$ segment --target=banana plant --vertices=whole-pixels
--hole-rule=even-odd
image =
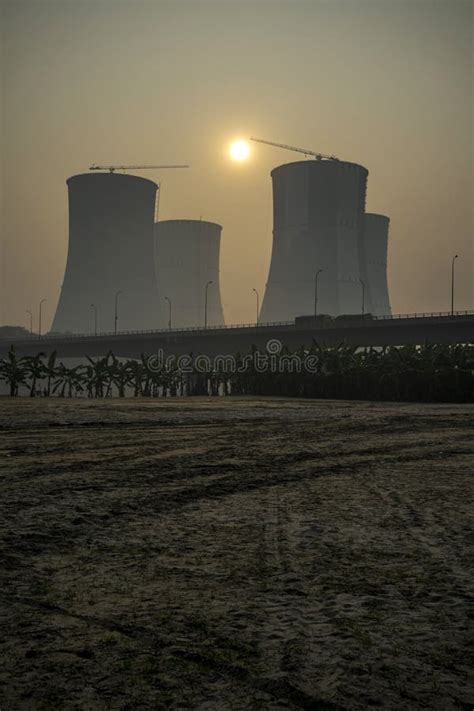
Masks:
[[[46,367],[43,361],[45,354],[41,352],[33,356],[25,356],[25,362],[27,379],[29,379],[29,391],[30,397],[35,397],[37,394],[37,382],[46,376],[47,372]]]
[[[49,356],[45,365],[45,370],[47,378],[45,393],[45,396],[49,397],[51,394],[51,389],[52,383],[56,376],[56,367],[57,351],[53,351]]]
[[[82,393],[84,389],[83,385],[86,380],[87,367],[80,365],[70,368],[66,367],[62,362],[56,368],[56,373],[51,392],[59,397],[65,397],[67,392],[68,397],[72,398],[74,394]]]
[[[107,366],[110,380],[117,388],[118,394],[121,398],[125,397],[125,393],[126,387],[132,385],[134,380],[134,371],[130,361],[125,362],[121,362],[111,353],[111,359]]]
[[[18,357],[13,346],[11,346],[6,358],[0,361],[0,379],[7,383],[9,386],[9,393],[12,398],[18,395],[19,386],[26,384],[27,375],[28,374],[26,357]]]

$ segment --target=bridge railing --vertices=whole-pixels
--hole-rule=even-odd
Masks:
[[[20,339],[10,339],[16,342],[31,342],[31,340],[43,341],[56,340],[70,340],[86,338],[91,339],[115,338],[139,335],[171,336],[186,333],[203,333],[244,329],[271,329],[277,327],[295,327],[295,321],[277,321],[279,322],[253,323],[209,326],[205,328],[201,326],[167,329],[132,330],[128,331],[90,333],[47,333],[40,336],[33,334],[29,336],[24,336]],[[363,324],[365,326],[382,321],[391,321],[413,319],[448,319],[453,317],[474,316],[474,311],[470,310],[447,312],[425,312],[406,314],[399,314],[376,316],[364,319],[361,314],[361,322],[354,318],[355,314],[346,323],[343,318],[333,320],[326,323],[317,324],[318,329],[333,328],[348,326],[356,327]]]
[[[205,328],[200,326],[190,327],[184,327],[173,329],[159,329],[135,330],[112,332],[84,333],[47,333],[40,336],[33,334],[29,336],[24,336],[21,340],[29,341],[32,340],[43,340],[58,339],[60,340],[82,338],[105,338],[133,335],[175,335],[183,333],[193,332],[224,331],[242,329],[267,328],[282,326],[294,326],[294,321],[283,321],[279,322],[271,322],[263,324],[254,324],[256,323],[208,326]],[[21,339],[14,339],[17,341]]]
[[[402,319],[425,318],[451,318],[454,316],[470,316],[474,315],[474,311],[470,310],[466,310],[462,311],[455,311],[454,313],[448,312],[424,312],[405,314],[400,314],[373,316],[373,320],[397,320]]]

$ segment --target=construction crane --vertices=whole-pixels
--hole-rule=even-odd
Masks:
[[[314,156],[316,160],[320,160],[324,159],[331,160],[339,160],[336,156],[332,155],[328,155],[320,153],[305,149],[283,144],[272,142],[266,140],[253,137],[250,137],[250,140],[272,146],[282,148],[288,150],[297,152],[302,153],[307,156]]]
[[[94,164],[88,169],[92,171],[99,170],[109,170],[110,174],[117,170],[133,170],[154,169],[187,168],[191,167],[188,165],[144,165],[122,166],[113,166],[109,165],[105,166],[99,166]]]

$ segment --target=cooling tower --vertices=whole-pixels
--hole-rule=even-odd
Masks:
[[[282,165],[272,170],[273,194],[273,248],[267,286],[260,316],[260,323],[291,320],[297,316],[314,313],[315,273],[322,268],[318,281],[318,313],[335,315],[362,312],[362,294],[361,277],[365,284],[365,312],[371,311],[370,295],[363,263],[363,220],[368,170],[354,163],[331,160],[307,160]]]
[[[165,297],[171,301],[171,319],[173,328],[203,326],[205,322],[206,283],[212,281],[207,290],[207,325],[212,326],[224,325],[224,318],[220,295],[219,266],[220,241],[222,227],[215,223],[193,220],[168,220],[157,222],[155,226],[156,258],[161,307],[160,312],[162,325],[167,325],[169,317],[169,303]]]
[[[97,307],[98,330],[113,332],[115,325],[115,304],[117,292],[121,292],[117,299],[117,331],[151,329],[157,327],[159,302],[154,267],[154,214],[157,185],[152,181],[138,177],[114,173],[96,173],[73,176],[67,180],[69,196],[69,247],[64,280],[52,330],[58,332],[91,333],[94,328],[94,315],[91,303]]]
[[[391,310],[387,279],[387,262],[388,240],[389,218],[378,214],[366,213],[365,218],[364,240],[367,276],[369,281],[372,301],[372,311],[374,315],[391,315]]]

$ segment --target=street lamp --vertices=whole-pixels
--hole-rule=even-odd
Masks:
[[[117,335],[118,312],[118,296],[123,293],[120,290],[115,293],[115,306],[114,327],[114,335]]]
[[[168,303],[169,310],[168,329],[171,330],[172,324],[171,307],[172,309],[171,302],[171,301],[169,297],[165,296],[164,298]]]
[[[362,315],[366,314],[365,313],[365,284],[363,280],[361,279],[359,279],[360,283],[362,287]]]
[[[454,294],[455,274],[455,261],[458,257],[457,253],[452,259],[451,281],[451,316],[454,316]]]
[[[259,291],[258,293],[257,289],[253,288],[253,292],[255,292],[256,296],[256,325],[260,324],[259,323]]]
[[[40,301],[39,308],[39,331],[38,335],[39,339],[41,337],[42,323],[42,304],[47,301],[47,299],[43,299]]]
[[[320,273],[324,271],[323,269],[318,269],[315,275],[315,282],[314,303],[314,314],[316,317],[317,313],[318,293],[318,278]]]
[[[204,328],[207,328],[207,320],[208,300],[208,287],[214,282],[211,280],[206,283],[205,292],[205,319]]]
[[[33,333],[33,316],[31,311],[30,310],[26,310],[26,313],[28,313],[30,317],[30,335],[34,334]]]
[[[94,309],[94,335],[97,336],[97,316],[98,312],[97,307],[95,304],[91,304],[91,308]]]

